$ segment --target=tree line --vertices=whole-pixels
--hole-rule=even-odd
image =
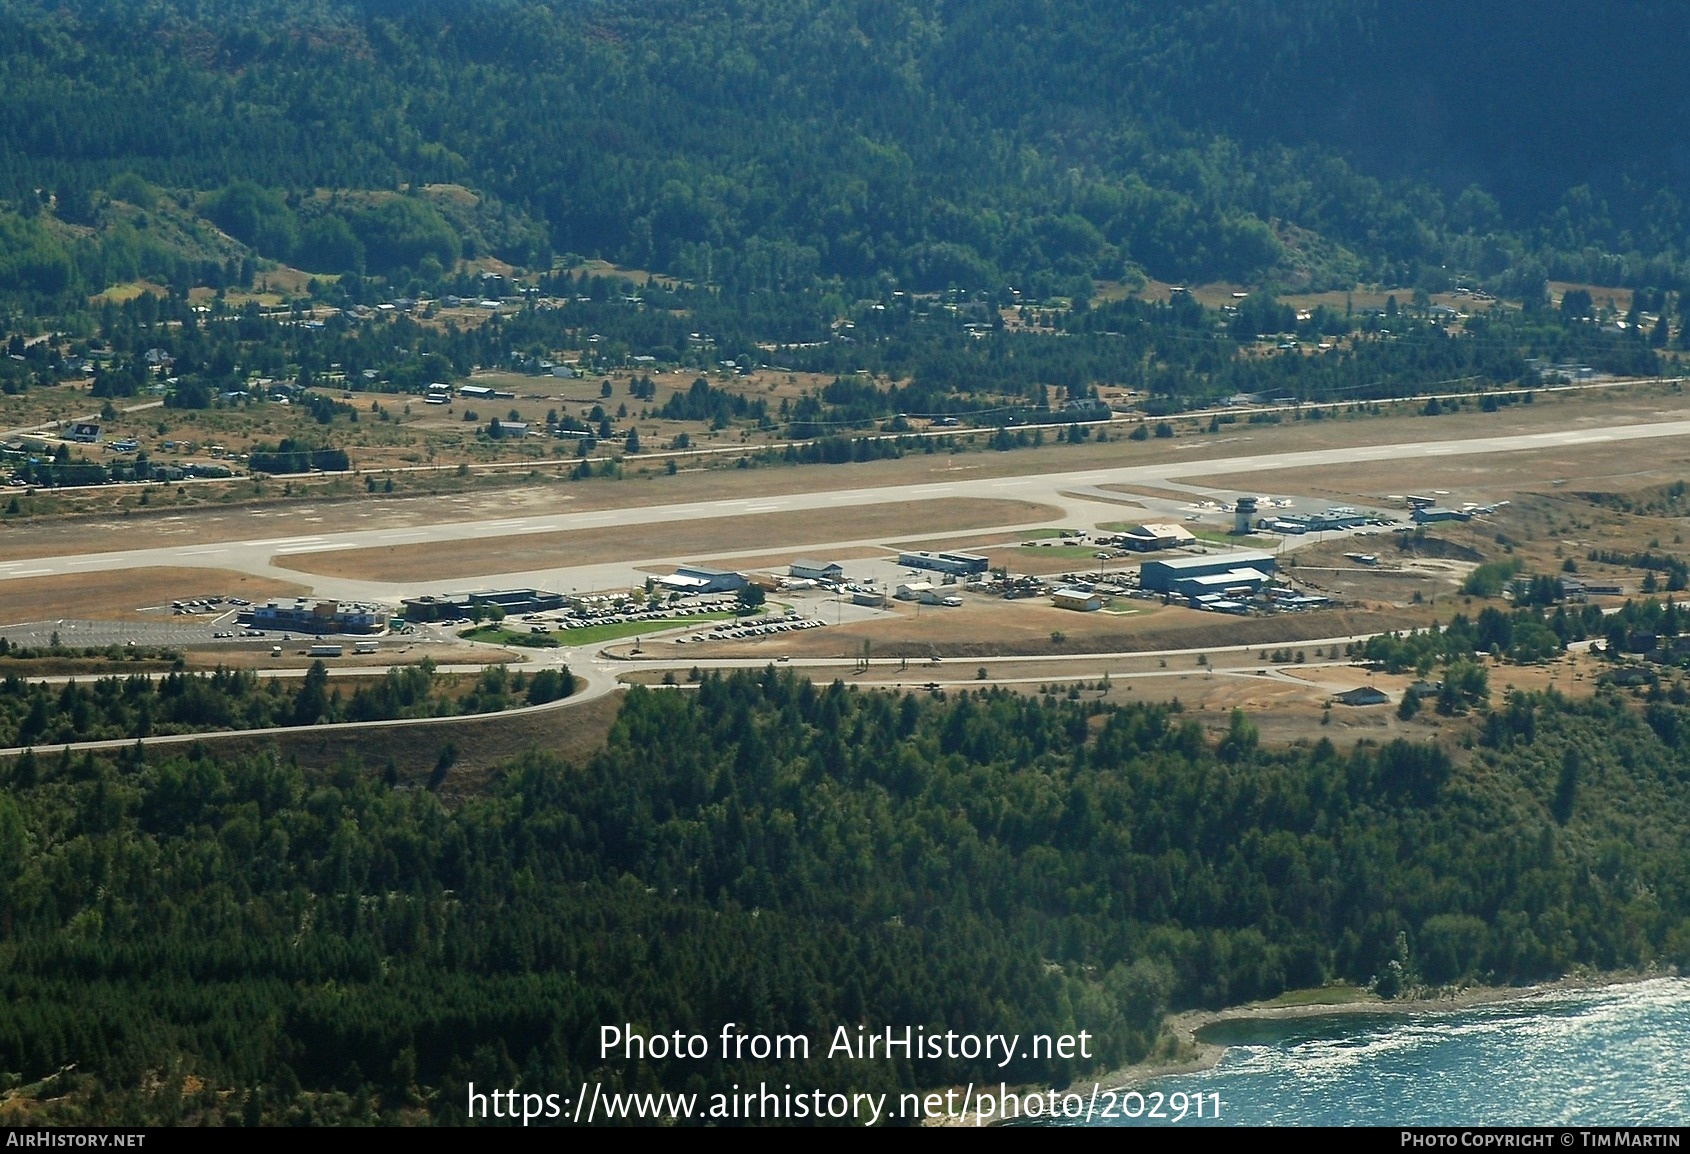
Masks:
[[[57,1104],[32,1106],[55,1118],[240,1121],[462,1120],[465,1084],[688,1089],[795,1079],[890,1091],[985,1079],[1062,1083],[1090,1072],[1080,1060],[1022,1058],[1008,1072],[956,1057],[862,1063],[765,1061],[639,1062],[599,1056],[598,1026],[616,1021],[712,1035],[724,1021],[824,1038],[839,1025],[902,1023],[977,1032],[1092,1032],[1103,1065],[1149,1054],[1165,1010],[1230,1004],[1338,979],[1396,991],[1456,981],[1527,982],[1569,970],[1690,962],[1690,874],[1685,842],[1690,716],[1666,699],[1643,715],[1611,690],[1579,703],[1550,694],[1510,694],[1471,752],[1413,743],[1264,747],[1242,713],[1216,738],[1177,708],[995,690],[928,695],[818,685],[772,670],[705,677],[693,691],[631,689],[603,752],[572,766],[537,751],[505,766],[490,789],[449,806],[404,779],[449,774],[452,759],[380,773],[353,764],[312,773],[273,758],[133,750],[115,757],[30,755],[8,765],[0,798],[0,1076],[27,1084],[50,1078]]]

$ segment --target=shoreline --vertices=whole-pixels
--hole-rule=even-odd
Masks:
[[[1411,1017],[1454,1012],[1478,1006],[1525,1002],[1556,993],[1634,984],[1672,975],[1665,971],[1620,971],[1573,975],[1524,987],[1465,986],[1390,1001],[1369,993],[1348,1001],[1285,1003],[1274,1001],[1249,1003],[1217,1010],[1187,1010],[1165,1020],[1163,1030],[1172,1035],[1183,1056],[1160,1061],[1148,1061],[1111,1071],[1094,1079],[1107,1090],[1120,1090],[1165,1076],[1206,1071],[1218,1064],[1228,1047],[1199,1038],[1200,1031],[1223,1023],[1294,1020],[1358,1015]],[[1333,987],[1335,992],[1348,991],[1354,987]]]
[[[1208,1027],[1235,1022],[1280,1021],[1361,1015],[1414,1017],[1454,1012],[1478,1006],[1523,1003],[1558,993],[1629,985],[1674,976],[1669,970],[1574,973],[1549,982],[1513,987],[1469,986],[1420,993],[1415,997],[1389,1000],[1346,986],[1327,987],[1335,997],[1346,997],[1343,1001],[1286,1003],[1278,1001],[1255,1002],[1216,1010],[1187,1010],[1166,1018],[1162,1034],[1172,1036],[1179,1055],[1175,1057],[1149,1060],[1089,1078],[1105,1091],[1121,1091],[1164,1077],[1202,1072],[1216,1067],[1229,1046],[1202,1040],[1198,1035]],[[928,1125],[998,1126],[1003,1119],[953,1118],[931,1120]],[[1051,1088],[1028,1085],[1009,1089],[1013,1095],[1047,1091]],[[1322,991],[1293,991],[1302,994],[1317,994]]]

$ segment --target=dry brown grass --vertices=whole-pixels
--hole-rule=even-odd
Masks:
[[[1562,488],[1622,491],[1647,487],[1690,475],[1690,441],[1664,438],[1641,444],[1634,442],[1601,442],[1539,450],[1287,469],[1268,474],[1219,474],[1201,478],[1201,484],[1252,492],[1295,492],[1323,498],[1365,500],[1370,503],[1403,506],[1392,498],[1413,494],[1437,495],[1439,502],[1459,507],[1464,501],[1485,504],[1514,499],[1524,493],[1554,493]]]
[[[10,624],[66,617],[100,620],[133,620],[137,610],[150,607],[168,607],[173,600],[196,599],[213,595],[236,596],[255,601],[272,597],[305,595],[309,591],[300,585],[224,570],[189,568],[145,568],[132,570],[93,572],[0,581],[0,615]]]
[[[1030,502],[968,498],[957,498],[904,504],[848,508],[821,514],[805,511],[704,519],[661,525],[621,526],[499,538],[496,547],[484,541],[446,542],[316,554],[302,553],[278,559],[277,565],[319,575],[379,581],[423,581],[475,576],[488,572],[492,553],[501,572],[536,569],[755,548],[777,539],[791,542],[796,556],[805,544],[898,535],[913,523],[962,529],[986,525],[1028,523],[1058,515],[1053,507]]]
[[[58,519],[11,519],[0,533],[0,557],[17,558],[112,547],[88,529],[122,529],[129,548],[167,542],[189,533],[209,542],[285,532],[316,531],[336,523],[355,528],[358,515],[379,515],[383,523],[412,524],[472,518],[472,504],[491,503],[506,517],[527,508],[586,510],[710,499],[1026,475],[1109,466],[1132,466],[1248,454],[1434,439],[1454,439],[1683,418],[1690,406],[1670,385],[1541,395],[1537,403],[1485,415],[1475,407],[1437,417],[1419,416],[1415,406],[1386,407],[1382,414],[1268,426],[1230,425],[1221,436],[1200,435],[1192,422],[1175,422],[1179,437],[1132,443],[1120,435],[1105,444],[1055,445],[1012,452],[907,453],[903,458],[852,465],[735,469],[733,454],[696,462],[684,460],[678,476],[665,476],[660,463],[630,460],[626,480],[577,483],[507,484],[492,492],[450,492],[435,496],[325,495],[323,479],[294,478],[292,505],[315,505],[323,524],[244,524],[244,503],[252,499],[251,482],[192,487],[189,498],[212,506],[154,512],[134,508],[134,490],[105,487],[54,494],[54,503],[93,520],[66,532]],[[46,394],[63,393],[58,409],[87,413],[86,394],[74,401],[67,390],[30,390],[30,406],[43,394],[41,408],[17,424],[56,407]],[[1671,454],[1672,441],[1660,440],[1618,451],[1651,464]],[[417,474],[400,485],[466,488],[448,476]],[[1385,492],[1419,491],[1411,481],[1426,474],[1412,469],[1406,477],[1370,487]],[[1236,480],[1247,492],[1278,483],[1258,472]],[[268,484],[263,508],[279,516],[281,482]],[[1532,453],[1465,458],[1469,465],[1532,458]],[[1596,479],[1621,478],[1635,464],[1591,470]],[[573,462],[549,458],[538,466],[544,473]],[[1587,444],[1571,451],[1582,458],[1601,447]],[[1435,469],[1466,467],[1454,455]],[[1356,492],[1353,472],[1336,488]],[[555,382],[581,392],[582,382]],[[974,433],[977,448],[987,435]],[[266,436],[284,435],[279,425]],[[1568,468],[1569,477],[1588,474]]]
[[[784,571],[791,562],[807,556],[799,548],[784,551],[755,557],[742,556],[708,559],[701,561],[703,565],[746,572],[757,571]],[[827,551],[826,558],[809,558],[834,562],[866,559],[885,559],[889,554],[889,549],[873,546],[861,546]],[[647,571],[659,574],[669,571],[664,565],[641,567]]]
[[[1431,610],[1332,610],[1257,618],[1235,618],[1136,600],[1125,602],[1128,616],[1106,612],[1080,613],[1058,609],[1042,598],[1007,601],[967,596],[963,607],[921,607],[895,602],[891,612],[874,620],[744,641],[692,644],[682,648],[660,643],[645,647],[646,657],[674,661],[684,656],[774,658],[782,653],[797,658],[855,658],[867,639],[873,656],[924,661],[933,656],[968,659],[1163,650],[1247,644],[1275,646],[1306,639],[1348,635],[1414,627],[1431,621]],[[1052,641],[1053,632],[1064,635],[1060,642]],[[617,651],[632,650],[632,642]]]
[[[578,765],[602,749],[620,706],[621,694],[613,694],[581,704],[519,715],[495,715],[452,723],[355,730],[303,730],[278,736],[221,738],[214,747],[220,755],[251,753],[274,749],[279,756],[313,769],[333,768],[349,761],[371,771],[382,771],[391,758],[402,784],[424,786],[448,743],[456,750],[456,759],[442,791],[443,797],[460,797],[483,791],[503,764],[530,751],[548,754]]]

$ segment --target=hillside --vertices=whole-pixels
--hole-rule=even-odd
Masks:
[[[1680,60],[1686,33],[1664,2],[1639,0],[1595,13],[1562,3],[1530,10],[1315,0],[1271,7],[1225,0],[1189,5],[824,0],[388,3],[148,0],[46,5],[0,3],[0,197],[19,215],[0,219],[0,287],[45,296],[100,291],[125,263],[41,231],[31,219],[45,211],[121,247],[102,206],[145,182],[219,224],[259,258],[427,282],[478,251],[530,268],[568,251],[703,281],[782,291],[820,282],[915,289],[1020,287],[1037,298],[1134,276],[1347,288],[1358,280],[1437,289],[1464,275],[1522,293],[1554,279],[1677,289],[1687,244]],[[428,198],[381,203],[344,195],[442,184],[463,185],[492,207],[472,226]],[[200,267],[161,270],[205,282]]]
[[[1152,1051],[1164,1010],[1236,1003],[1334,979],[1374,984],[1385,997],[1422,983],[1530,981],[1588,967],[1684,965],[1690,945],[1685,833],[1685,710],[1660,701],[1640,711],[1612,691],[1580,705],[1549,695],[1511,695],[1470,753],[1399,741],[1340,754],[1328,743],[1269,752],[1240,712],[1220,742],[1170,709],[983,691],[949,699],[818,686],[770,671],[704,680],[696,693],[631,691],[602,753],[575,768],[538,753],[506,766],[493,789],[451,808],[425,789],[389,784],[427,773],[427,762],[309,774],[272,756],[26,756],[5,767],[0,809],[0,1082],[12,1117],[43,1122],[463,1122],[466,1084],[690,1090],[807,1080],[884,1092],[1004,1079],[1055,1085]],[[1090,1062],[1023,1055],[1009,1066],[945,1054],[858,1062],[822,1054],[840,1022],[985,1032],[1086,1031],[1099,1042]],[[714,1036],[723,1021],[810,1036],[812,1062],[712,1055],[707,1061],[639,1061],[597,1049],[607,1022]]]

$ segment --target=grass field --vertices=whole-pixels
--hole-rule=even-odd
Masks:
[[[1334,985],[1315,988],[1289,991],[1260,1004],[1266,1006],[1340,1005],[1372,1000],[1374,995],[1360,987],[1344,985]]]
[[[587,645],[674,628],[700,625],[731,619],[736,615],[726,612],[693,615],[660,621],[616,623],[557,632],[553,635],[565,644],[573,646]]]
[[[496,624],[488,624],[463,631],[458,635],[463,639],[491,644],[506,645],[523,648],[551,648],[557,644],[550,633],[519,632]]]
[[[170,619],[170,602],[214,596],[239,596],[252,601],[262,601],[272,597],[303,596],[309,591],[303,586],[226,570],[160,567],[120,571],[104,571],[13,579],[0,582],[0,624],[16,624],[58,618],[76,618],[96,620],[134,620],[137,609],[163,607],[165,620]]]
[[[533,647],[544,638],[547,645],[558,644],[573,646],[590,645],[665,630],[712,623],[733,618],[733,613],[717,612],[653,621],[631,621],[555,631],[541,635],[522,633],[495,626],[485,626],[463,632],[460,636],[472,640],[523,647]]]

